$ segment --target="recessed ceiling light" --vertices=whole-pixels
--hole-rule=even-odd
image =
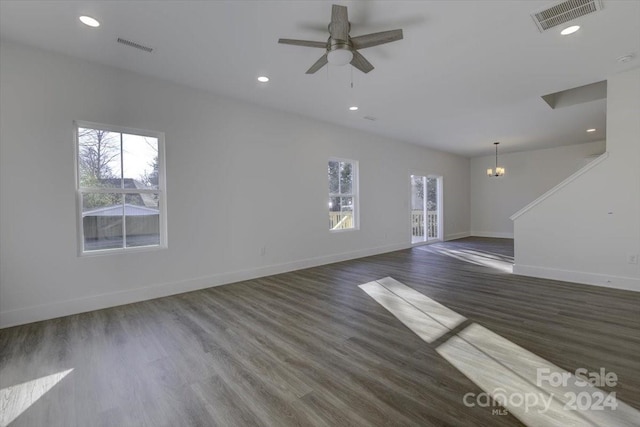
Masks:
[[[94,18],[89,16],[84,16],[84,15],[79,17],[79,20],[84,24],[91,27],[98,27],[100,26],[100,22]]]
[[[592,129],[588,129],[585,131],[590,132],[594,132],[597,130],[594,128],[590,128]]]
[[[356,106],[353,106],[349,107],[349,110],[352,111],[357,111],[358,109],[358,107]]]
[[[256,79],[260,82],[263,83],[269,82],[270,79],[268,77],[264,76],[260,76]]]
[[[580,29],[580,26],[576,25],[574,25],[564,29],[561,31],[561,35],[569,35],[574,33]]]

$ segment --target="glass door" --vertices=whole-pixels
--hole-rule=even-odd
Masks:
[[[437,240],[442,240],[442,228],[441,223],[442,219],[441,210],[441,177],[411,175],[411,234],[412,244],[422,243]]]

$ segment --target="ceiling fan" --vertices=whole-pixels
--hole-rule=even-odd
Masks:
[[[403,39],[402,29],[386,31],[354,37],[349,36],[350,25],[346,6],[332,5],[331,21],[328,27],[330,38],[325,42],[290,39],[279,39],[278,43],[326,49],[326,53],[307,70],[305,74],[312,74],[316,72],[328,63],[335,65],[345,65],[349,63],[364,73],[368,73],[374,69],[373,65],[358,52],[358,50]]]

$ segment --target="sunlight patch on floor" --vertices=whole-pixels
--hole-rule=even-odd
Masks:
[[[640,412],[616,398],[615,394],[607,401],[609,393],[602,391],[565,370],[517,345],[503,337],[477,324],[472,324],[437,348],[436,351],[495,400],[499,402],[525,424],[531,426],[637,426],[640,419]]]
[[[381,305],[389,311],[404,324],[426,342],[431,343],[464,321],[464,317],[409,287],[387,276],[387,278],[359,285],[359,287]]]
[[[513,258],[511,257],[500,255],[482,251],[450,249],[438,247],[432,247],[434,248],[423,249],[433,252],[451,257],[469,263],[494,269],[506,273],[513,274]]]
[[[6,427],[21,414],[70,373],[73,369],[63,371],[39,378],[9,387],[0,389],[0,427]]]
[[[436,347],[437,352],[480,388],[483,392],[478,394],[473,389],[461,396],[463,403],[470,408],[488,406],[495,414],[496,406],[505,408],[527,426],[638,426],[640,411],[617,399],[615,392],[609,393],[598,388],[587,380],[587,374],[576,371],[575,375],[559,367],[478,324],[474,322]],[[358,286],[427,343],[431,343],[463,323],[466,318],[413,289],[392,278],[388,277]]]

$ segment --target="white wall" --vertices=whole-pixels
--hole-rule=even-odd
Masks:
[[[418,172],[444,176],[445,238],[469,235],[469,160],[464,158],[216,96],[159,80],[3,41],[0,50],[0,326],[7,326],[186,291],[287,270],[408,247],[410,241],[409,214],[409,174]],[[167,153],[169,249],[142,253],[84,257],[77,257],[72,124],[74,119],[165,132]],[[326,164],[331,155],[360,161],[361,230],[331,234],[328,230]]]
[[[640,265],[628,263],[629,255],[640,254],[640,69],[636,69],[613,76],[608,80],[607,115],[607,147],[608,157],[596,165],[515,218],[515,260],[514,273],[640,291]]]
[[[513,223],[509,217],[575,172],[593,159],[588,157],[605,152],[605,141],[523,152],[506,154],[499,153],[499,165],[506,168],[505,176],[498,178],[486,177],[486,169],[495,167],[495,155],[475,158],[471,159],[471,234],[475,236],[513,238]]]

